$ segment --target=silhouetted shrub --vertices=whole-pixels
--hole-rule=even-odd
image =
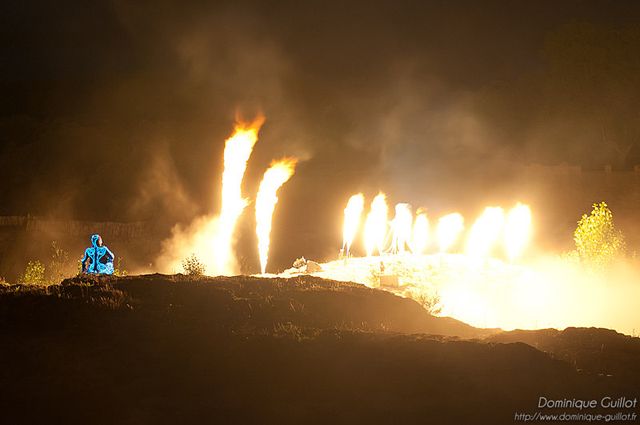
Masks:
[[[68,277],[73,276],[74,264],[69,261],[69,252],[59,246],[56,241],[52,241],[50,251],[50,260],[47,268],[46,269],[46,280],[50,283],[58,283]]]
[[[186,274],[192,276],[202,276],[205,272],[205,266],[199,259],[195,254],[193,254],[186,258],[182,262],[182,266]]]

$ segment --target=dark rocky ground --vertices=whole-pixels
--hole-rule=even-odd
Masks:
[[[452,319],[432,317],[415,302],[359,285],[305,277],[292,279],[224,278],[192,278],[184,276],[147,275],[122,278],[75,278],[48,288],[7,286],[0,288],[0,411],[2,423],[129,424],[253,423],[382,423],[489,424],[514,423],[515,412],[535,412],[538,398],[600,398],[605,395],[640,397],[640,340],[603,329],[579,329],[501,332],[477,329]]]

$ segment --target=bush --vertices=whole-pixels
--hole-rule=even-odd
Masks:
[[[597,267],[606,266],[625,253],[625,244],[624,237],[621,231],[615,228],[613,220],[613,214],[604,201],[593,205],[593,209],[589,215],[584,214],[579,222],[574,234],[574,239],[578,256],[581,262]]]
[[[429,291],[424,291],[413,295],[412,298],[422,306],[426,310],[433,315],[439,315],[442,311],[442,306],[441,299],[437,292],[433,290]]]
[[[45,266],[40,261],[36,260],[34,261],[29,261],[25,269],[24,274],[20,277],[19,282],[21,283],[37,285],[43,285],[47,284],[45,277]]]
[[[115,276],[122,277],[127,276],[128,274],[127,270],[125,269],[124,262],[123,262],[121,257],[117,257],[113,275]]]
[[[51,253],[49,264],[47,270],[47,280],[52,283],[58,283],[72,275],[73,264],[69,263],[69,253],[58,245],[56,241],[52,241],[50,253]]]
[[[186,258],[182,262],[182,266],[186,274],[192,276],[202,276],[205,272],[205,266],[198,258],[195,254],[193,254]]]

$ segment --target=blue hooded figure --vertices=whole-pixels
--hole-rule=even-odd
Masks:
[[[103,274],[108,274],[110,275],[114,273],[114,267],[113,263],[114,259],[114,254],[105,246],[103,246],[102,238],[97,234],[93,234],[91,237],[92,246],[85,250],[82,260],[82,273]]]

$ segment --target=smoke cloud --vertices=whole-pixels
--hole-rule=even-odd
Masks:
[[[495,1],[485,3],[383,2],[375,6],[362,2],[289,3],[269,4],[251,1],[205,3],[168,1],[134,3],[115,0],[59,5],[28,2],[14,7],[7,23],[0,109],[0,180],[14,183],[0,187],[3,214],[51,214],[86,220],[157,221],[157,247],[176,225],[185,230],[193,219],[209,216],[219,208],[223,145],[237,110],[250,117],[261,111],[268,117],[247,172],[243,190],[252,194],[271,159],[289,155],[304,159],[282,197],[274,221],[270,264],[281,270],[301,255],[320,259],[336,253],[341,236],[340,212],[349,196],[360,191],[370,198],[380,190],[393,196],[392,203],[407,202],[437,214],[453,210],[472,213],[489,204],[530,203],[537,217],[550,226],[548,246],[559,244],[555,235],[570,241],[570,226],[592,202],[621,195],[594,193],[586,182],[572,185],[585,195],[567,207],[545,192],[553,183],[539,184],[522,168],[533,162],[555,167],[564,163],[599,169],[610,163],[617,170],[630,170],[639,161],[637,105],[638,71],[636,58],[638,10],[632,4],[571,1],[551,5],[538,2],[526,5]],[[249,259],[248,269],[258,270],[251,219],[243,217],[237,256]]]

